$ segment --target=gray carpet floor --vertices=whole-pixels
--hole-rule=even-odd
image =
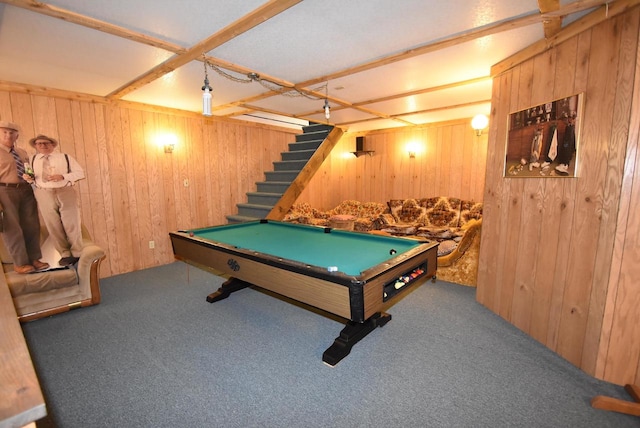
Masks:
[[[224,279],[179,262],[164,266],[103,279],[101,304],[25,324],[24,330],[44,392],[50,415],[45,424],[64,428],[85,427],[574,427],[639,427],[640,418],[590,408],[590,398],[600,394],[629,399],[623,388],[592,378],[475,302],[475,289],[440,281],[423,283],[388,309],[394,319],[354,346],[352,353],[333,368],[322,363],[321,358],[343,327],[340,321],[252,288],[241,290],[225,300],[210,305],[204,298],[219,287]]]

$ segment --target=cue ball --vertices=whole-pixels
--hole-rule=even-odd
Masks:
[[[396,254],[396,250],[395,249],[391,249],[389,252],[390,255],[392,255]]]

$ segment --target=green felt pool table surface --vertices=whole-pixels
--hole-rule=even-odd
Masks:
[[[362,271],[385,262],[404,252],[417,247],[421,242],[407,239],[361,233],[356,233],[333,229],[328,234],[325,228],[295,224],[272,222],[251,222],[247,223],[210,227],[190,231],[198,238],[227,244],[242,249],[263,253],[323,268],[335,267],[346,275],[359,275]]]

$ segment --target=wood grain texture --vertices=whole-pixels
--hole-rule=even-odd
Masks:
[[[478,281],[478,301],[588,373],[619,384],[638,383],[640,360],[640,295],[637,285],[639,258],[637,238],[640,225],[635,218],[639,190],[637,185],[638,105],[638,39],[640,20],[640,8],[636,8],[606,20],[510,68],[495,78],[492,108],[501,113],[492,118],[492,128],[497,125],[497,132],[491,135],[488,147],[484,215]],[[581,92],[586,93],[578,145],[579,157],[578,177],[574,179],[504,179],[494,171],[505,153],[502,129],[506,129],[507,112]]]
[[[15,121],[23,128],[17,145],[25,148],[30,155],[36,153],[27,141],[40,132],[60,140],[60,150],[76,158],[85,171],[86,178],[77,184],[83,221],[96,243],[107,251],[107,257],[101,266],[101,278],[169,263],[174,259],[168,235],[169,231],[226,223],[225,216],[237,212],[236,203],[246,202],[246,192],[255,191],[255,182],[265,180],[264,171],[271,169],[289,143],[294,142],[297,131],[231,120],[212,120],[176,111],[171,113],[136,107],[130,103],[98,103],[50,97],[17,92],[0,91],[0,118]],[[166,154],[156,141],[159,136],[170,132],[178,138],[174,154]],[[154,241],[154,249],[150,248],[149,241]]]
[[[487,136],[476,137],[468,119],[406,129],[371,132],[365,135],[365,149],[374,152],[371,156],[366,155],[356,158],[351,154],[355,149],[355,134],[346,133],[341,139],[296,201],[309,203],[316,208],[325,210],[333,208],[346,199],[386,203],[389,199],[449,196],[470,200],[481,201],[483,197]],[[416,158],[409,158],[407,147],[412,142],[417,148]]]

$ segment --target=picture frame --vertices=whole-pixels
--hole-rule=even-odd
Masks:
[[[504,178],[571,178],[578,177],[579,155],[579,144],[584,102],[584,93],[579,93],[551,101],[532,106],[526,109],[510,113],[507,120],[508,125],[504,169]]]

